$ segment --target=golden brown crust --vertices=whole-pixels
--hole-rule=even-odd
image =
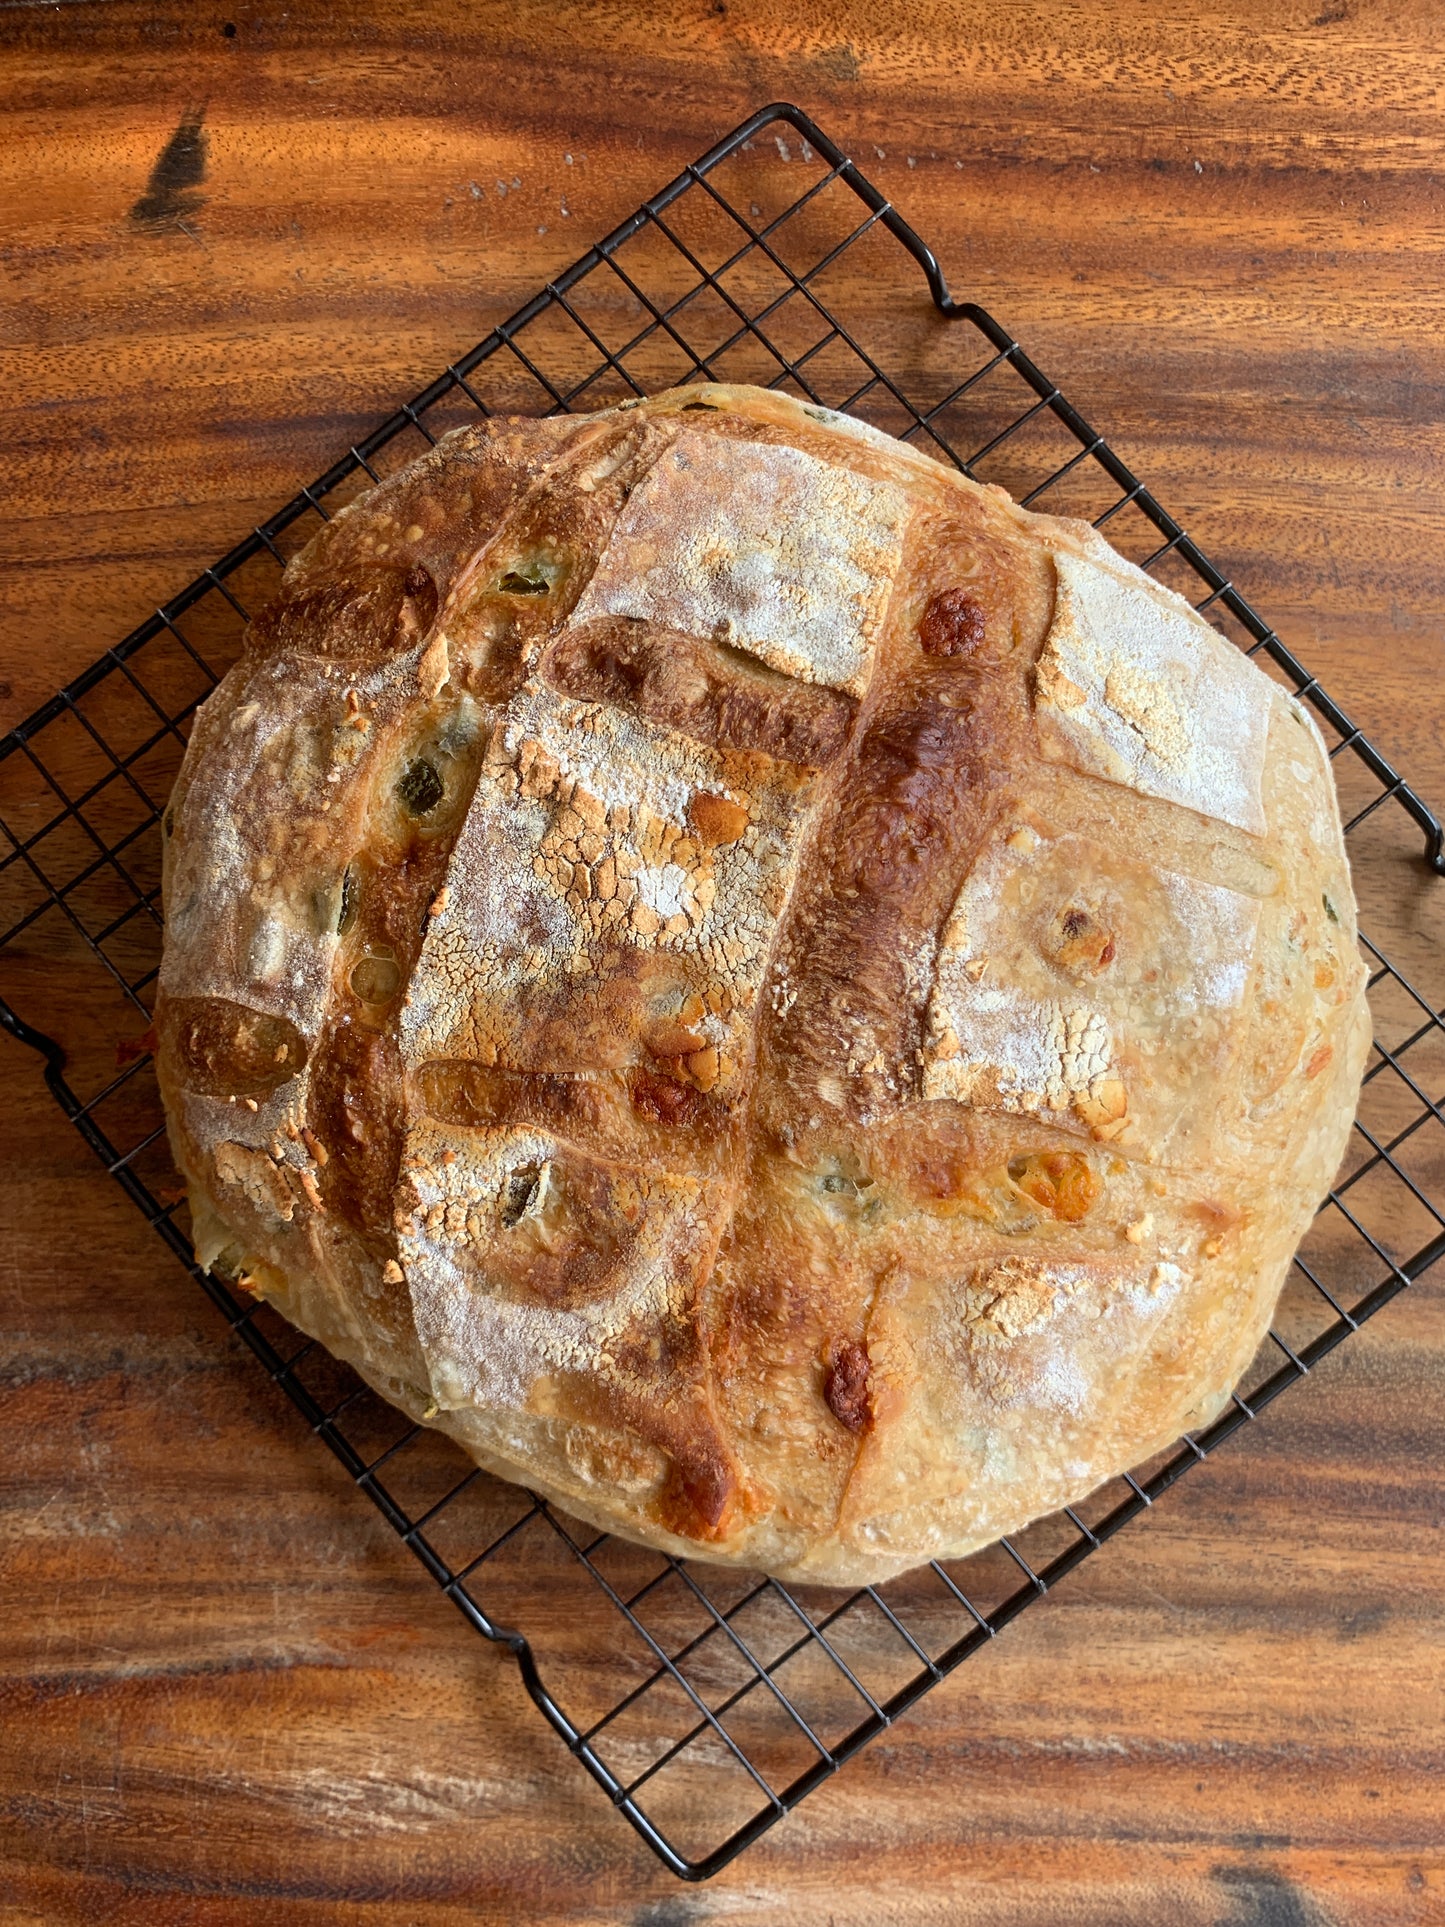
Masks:
[[[794,1576],[852,1583],[967,1550],[1083,1493],[1217,1411],[1263,1333],[1292,1251],[1341,1154],[1368,1036],[1352,902],[1327,759],[1304,710],[1084,526],[1033,516],[874,431],[774,394],[704,385],[590,417],[464,430],[336,518],[296,560],[198,724],[169,816],[159,1069],[204,1259],[225,1261],[413,1414],[452,1431],[482,1463],[627,1536]]]

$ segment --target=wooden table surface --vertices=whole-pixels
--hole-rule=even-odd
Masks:
[[[952,280],[1012,326],[1426,793],[1445,802],[1439,650],[1445,630],[1445,57],[1430,0],[963,5],[952,0],[451,5],[425,0],[215,10],[175,0],[0,4],[0,252],[7,286],[0,351],[0,729],[11,725],[755,105],[792,97],[848,146],[935,246]],[[100,1172],[42,1092],[33,1058],[7,1040],[0,1251],[0,1920],[26,1922],[748,1922],[1270,1927],[1445,1921],[1445,1566],[1440,1539],[1445,1292],[1431,1275],[707,1888],[684,1888],[662,1871],[542,1725],[506,1657],[471,1638]],[[1389,875],[1418,937],[1432,911],[1431,887],[1403,855]]]

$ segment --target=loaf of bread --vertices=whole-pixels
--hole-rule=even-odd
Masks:
[[[869,427],[773,393],[703,384],[580,418],[496,421],[461,431],[339,513],[297,557],[196,726],[165,824],[167,937],[157,1017],[160,1074],[201,1260],[238,1277],[414,1417],[448,1431],[481,1463],[596,1525],[664,1549],[822,1583],[862,1583],[975,1548],[1079,1497],[1217,1414],[1263,1336],[1293,1252],[1343,1153],[1368,1038],[1364,977],[1329,761],[1308,713],[1181,599],[1120,558],[1088,524],[1038,517]]]

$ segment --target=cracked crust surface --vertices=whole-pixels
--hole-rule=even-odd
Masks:
[[[872,430],[769,392],[701,385],[593,416],[463,429],[337,516],[297,558],[196,727],[167,820],[167,940],[157,1017],[161,1081],[203,1260],[228,1266],[413,1415],[450,1431],[486,1466],[629,1538],[798,1578],[854,1584],[975,1548],[1088,1491],[1218,1411],[1265,1330],[1293,1250],[1341,1157],[1367,1044],[1363,971],[1328,759],[1308,715],[1191,610],[1080,525],[1033,515]]]

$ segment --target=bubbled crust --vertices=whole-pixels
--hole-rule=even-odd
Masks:
[[[1083,1493],[1216,1413],[1261,1338],[1293,1250],[1342,1153],[1368,1036],[1352,901],[1327,759],[1305,712],[1084,526],[1034,516],[873,431],[773,394],[706,385],[590,417],[463,430],[341,514],[296,559],[198,723],[167,819],[167,942],[157,1019],[161,1081],[204,1260],[227,1264],[410,1412],[455,1434],[483,1464],[628,1537],[786,1575],[850,1584],[972,1549]]]

